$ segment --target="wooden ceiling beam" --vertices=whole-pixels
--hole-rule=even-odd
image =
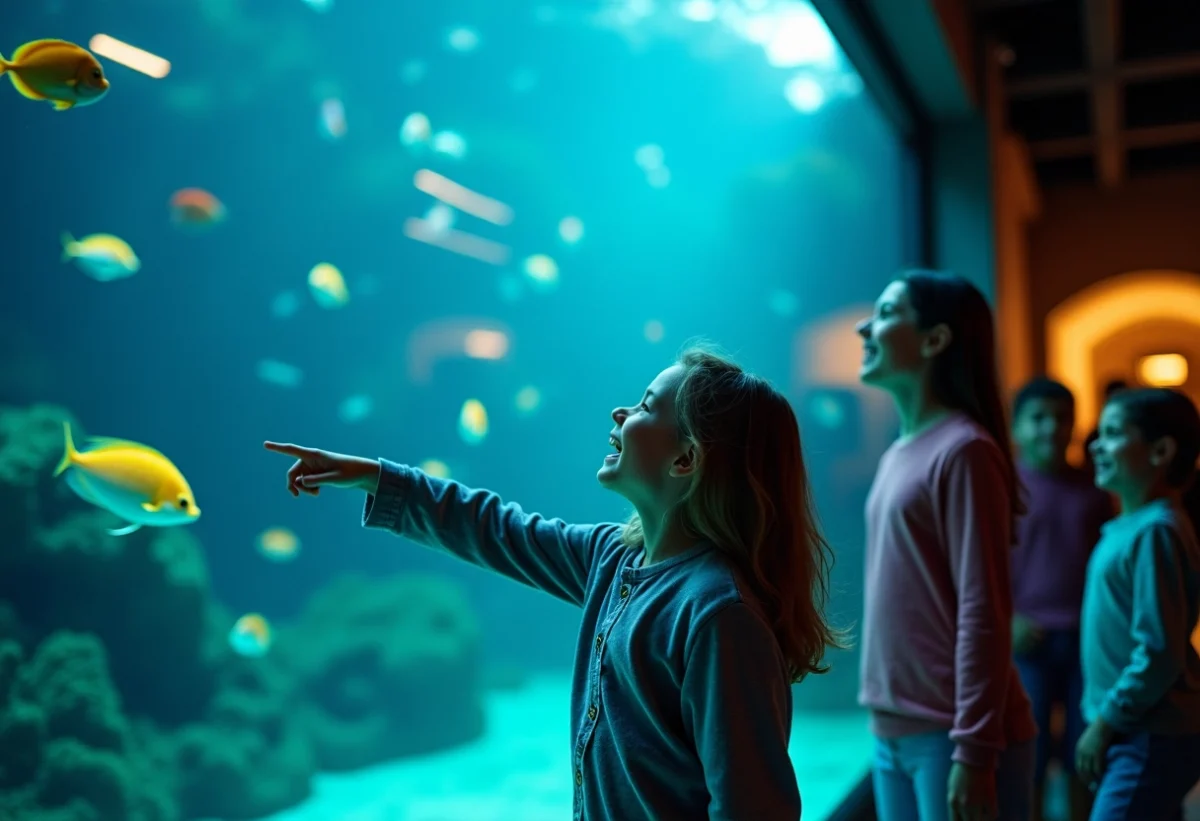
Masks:
[[[1200,73],[1200,53],[1118,63],[1113,68],[1111,74],[1113,79],[1122,84],[1157,80]],[[1088,70],[1010,80],[1006,85],[1007,97],[1012,100],[1042,97],[1073,91],[1086,90],[1091,84],[1094,75]]]
[[[1154,148],[1200,142],[1200,121],[1166,126],[1159,126],[1124,130],[1121,134],[1122,145],[1127,149]],[[1040,161],[1071,158],[1089,155],[1096,150],[1097,140],[1090,136],[1075,137],[1035,141],[1030,144],[1030,153],[1034,160]]]
[[[1115,75],[1116,59],[1119,47],[1120,0],[1086,0],[1082,2],[1091,80],[1092,127],[1096,142],[1095,157],[1100,185],[1110,188],[1117,187],[1124,181],[1126,169],[1126,154],[1122,141],[1123,102],[1122,87]]]
[[[998,10],[1029,6],[1042,5],[1052,1],[1050,0],[974,0],[973,7],[976,12],[988,12]]]

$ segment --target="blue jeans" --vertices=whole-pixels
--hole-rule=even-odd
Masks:
[[[1085,726],[1080,709],[1082,698],[1082,675],[1080,661],[1079,630],[1047,630],[1040,644],[1029,653],[1016,655],[1015,660],[1023,684],[1032,702],[1035,719],[1039,729],[1035,775],[1035,783],[1043,783],[1048,761],[1052,758],[1059,760],[1067,772],[1074,772],[1074,749]],[[1051,713],[1056,704],[1062,704],[1066,713],[1065,731],[1062,740],[1052,738],[1049,731]]]
[[[1104,771],[1096,793],[1090,821],[1181,821],[1183,800],[1190,790],[1200,779],[1200,734],[1170,736],[1142,733],[1128,736],[1118,736],[1108,749]]]
[[[946,732],[934,732],[888,739],[877,738],[873,774],[877,821],[949,821],[947,793],[948,780],[954,746]],[[1035,744],[1033,740],[1010,746],[1000,757],[996,777],[1000,808],[999,821],[1029,821],[1033,807],[1033,782],[1036,752]]]

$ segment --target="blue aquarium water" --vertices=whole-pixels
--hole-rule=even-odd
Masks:
[[[875,463],[895,427],[886,402],[858,388],[854,323],[913,249],[909,153],[812,6],[792,0],[441,0],[29,0],[0,10],[0,55],[46,37],[64,40],[46,70],[0,86],[4,180],[0,315],[0,813],[1,821],[181,821],[185,819],[528,821],[566,818],[571,799],[568,693],[577,612],[561,602],[406,541],[361,529],[362,493],[332,491],[296,500],[284,490],[288,461],[261,449],[265,438],[410,463],[573,522],[624,520],[630,510],[595,482],[616,405],[632,403],[689,337],[706,336],[779,386],[796,405],[825,529],[837,552],[833,621],[851,625],[861,613],[862,505]],[[808,819],[825,817],[867,768],[867,716],[855,707],[856,654],[834,654],[832,672],[798,684],[792,749]],[[157,477],[174,489],[162,505],[79,479],[88,456]],[[86,49],[96,56],[108,86],[71,73]],[[65,422],[81,455],[65,459]]]

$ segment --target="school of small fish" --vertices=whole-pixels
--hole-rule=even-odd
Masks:
[[[63,456],[54,471],[79,498],[114,515],[122,523],[107,532],[119,537],[146,527],[184,526],[199,520],[200,508],[185,476],[165,454],[143,443],[108,437],[90,437],[82,449],[75,446],[70,425],[64,422]],[[161,80],[171,69],[167,61],[105,35],[95,35],[88,48],[60,39],[38,39],[17,47],[9,59],[0,54],[0,70],[23,98],[48,104],[57,113],[94,104],[106,97],[111,85],[96,54]],[[404,229],[409,238],[498,265],[507,263],[509,247],[455,229],[460,212],[502,226],[512,221],[512,209],[425,169],[413,184],[436,200],[423,218],[410,218]],[[409,346],[411,379],[423,382],[437,359],[456,355],[488,360],[505,358],[510,344],[505,329],[481,327],[479,320],[433,323],[413,334]],[[110,233],[73,234],[62,231],[60,258],[99,284],[131,278],[142,270],[142,261],[127,241]],[[229,218],[225,203],[204,188],[188,187],[175,191],[167,202],[170,223],[177,230],[190,233],[209,232]],[[467,155],[466,140],[454,131],[434,129],[427,115],[416,111],[405,118],[400,128],[399,143],[417,155],[427,150],[455,161]],[[560,273],[557,261],[545,253],[532,253],[520,264],[521,278],[506,273],[497,279],[502,299],[519,299],[526,287],[537,293],[556,289]],[[341,270],[330,262],[318,262],[309,271],[306,284],[313,303],[324,311],[345,308],[352,293]],[[227,639],[237,654],[256,657],[269,651],[272,629],[263,615],[250,612],[237,620]],[[258,553],[270,562],[292,562],[300,552],[300,538],[288,528],[270,527],[257,536]],[[482,444],[489,432],[489,412],[477,398],[464,400],[456,422],[460,439],[470,445]],[[652,188],[666,188],[671,178],[662,147],[651,143],[638,148],[633,158]],[[320,104],[319,133],[336,142],[347,134],[346,111],[337,96],[325,96]],[[257,376],[278,388],[297,389],[305,374],[292,364],[267,358],[258,361]],[[336,416],[345,424],[357,424],[372,415],[372,397],[355,393],[339,403]],[[544,400],[540,388],[526,384],[517,391],[512,405],[519,416],[533,414]],[[558,238],[568,247],[584,239],[584,223],[578,216],[568,215],[557,224]],[[278,294],[270,307],[275,318],[287,318],[301,309],[302,298],[293,289]],[[472,29],[461,27],[451,30],[447,44],[456,51],[467,53],[479,46],[480,35]],[[512,81],[514,93],[526,93],[537,84],[537,74],[523,68]],[[430,475],[449,478],[452,468],[440,460],[426,459],[419,466]],[[400,74],[406,84],[418,82],[426,69],[421,61],[410,61]],[[661,322],[649,320],[643,334],[652,344],[665,337]],[[305,0],[316,11],[328,11],[332,0]],[[355,293],[370,293],[369,279],[355,280]]]
[[[79,498],[116,516],[122,524],[107,531],[114,536],[128,535],[144,527],[171,527],[197,522],[201,512],[188,481],[176,465],[160,451],[136,441],[106,437],[90,437],[82,449],[76,447],[69,424],[64,423],[64,454],[54,471]],[[42,39],[19,46],[8,60],[0,55],[0,70],[24,98],[49,103],[57,112],[97,103],[111,87],[96,56],[82,46],[59,39]],[[110,233],[96,233],[77,237],[63,230],[61,258],[99,284],[131,278],[142,269],[142,261],[127,241]],[[503,331],[474,328],[430,328],[430,336],[413,338],[435,355],[459,354],[485,359],[503,358],[509,343]],[[227,207],[212,193],[196,186],[174,191],[168,202],[170,223],[177,229],[191,233],[207,232],[227,219]],[[414,148],[429,143],[435,152],[461,159],[466,143],[454,132],[434,132],[426,115],[414,112],[401,125],[401,143]],[[308,290],[318,308],[338,310],[349,303],[351,292],[341,271],[330,262],[318,262],[307,275]],[[253,612],[238,619],[228,635],[229,646],[240,655],[259,656],[269,650],[272,629],[264,616]],[[293,561],[300,549],[300,539],[289,529],[275,526],[260,533],[257,542],[259,553],[270,562]],[[488,412],[478,399],[466,399],[457,420],[460,437],[469,444],[481,444],[488,432]],[[289,364],[264,358],[257,366],[261,380],[285,388],[299,387],[304,372]],[[534,254],[524,262],[525,273],[537,291],[552,288],[558,277],[557,263],[545,254]],[[338,99],[326,99],[321,106],[321,131],[328,139],[340,139],[346,132],[344,108]],[[359,394],[346,397],[337,408],[338,419],[347,424],[358,423],[372,414],[371,396]],[[451,232],[456,209],[438,201],[425,218],[435,238]],[[295,314],[301,304],[294,292],[283,292],[274,301],[271,311],[280,318]],[[573,244],[583,237],[583,223],[576,217],[563,218],[558,230],[565,244]],[[542,400],[537,389],[526,385],[513,403],[519,413],[531,413]],[[420,466],[432,475],[449,478],[452,470],[442,461],[428,458]],[[464,29],[457,37],[465,43],[472,35]],[[490,203],[491,208],[503,212],[505,205]]]

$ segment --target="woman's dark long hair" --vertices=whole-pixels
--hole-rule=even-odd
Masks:
[[[1026,510],[1012,452],[1007,415],[999,384],[993,313],[983,294],[971,283],[960,275],[924,270],[913,270],[903,273],[899,279],[905,284],[920,327],[924,331],[943,323],[950,330],[951,342],[932,362],[931,387],[937,400],[948,407],[964,413],[986,430],[1000,448],[1004,463],[1006,485],[1009,495],[1014,535],[1016,520]]]

